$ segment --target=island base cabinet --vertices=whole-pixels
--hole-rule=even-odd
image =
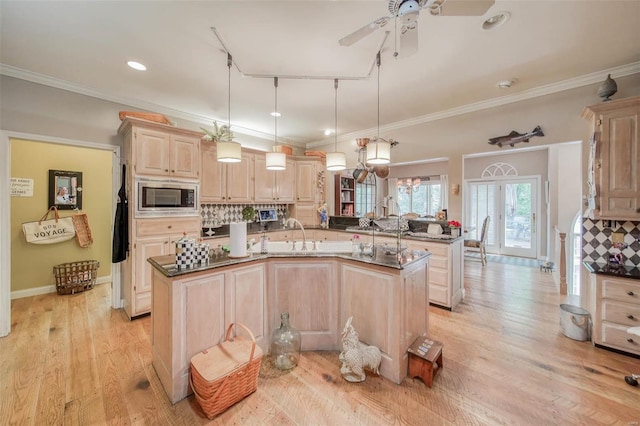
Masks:
[[[168,278],[154,269],[152,299],[152,331],[153,365],[172,403],[179,401],[191,393],[188,381],[189,366],[191,358],[200,351],[216,345],[224,339],[228,324],[238,321],[248,326],[252,330],[263,351],[266,344],[264,337],[264,309],[264,287],[265,268],[263,264],[253,265],[212,273],[202,272],[184,276],[179,279]]]
[[[269,316],[270,330],[276,330],[280,325],[280,314],[288,311],[291,326],[301,332],[301,350],[334,350],[338,344],[338,328],[337,307],[338,293],[337,266],[336,262],[323,260],[315,261],[308,259],[289,259],[285,260],[272,260],[269,266],[269,278],[268,282],[269,304],[272,308]]]
[[[366,344],[375,346],[380,349],[382,357],[380,368],[380,374],[396,383],[401,383],[407,373],[408,363],[407,350],[416,337],[428,333],[428,317],[429,301],[427,280],[428,272],[426,264],[408,271],[401,275],[380,273],[382,271],[351,264],[344,264],[341,269],[341,298],[340,321],[343,325],[349,317],[353,316],[352,324],[359,334],[360,341]]]

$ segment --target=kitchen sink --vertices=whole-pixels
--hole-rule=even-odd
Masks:
[[[302,241],[296,241],[294,249],[292,241],[277,241],[275,242],[267,242],[267,252],[275,254],[284,254],[289,253],[291,254],[302,255],[306,254],[311,255],[321,253],[352,253],[352,243],[349,241],[307,241],[306,244],[307,250],[302,250]],[[258,242],[250,247],[249,252],[252,253],[261,253],[261,244]]]

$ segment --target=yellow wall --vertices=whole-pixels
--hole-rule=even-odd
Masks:
[[[12,139],[11,144],[11,177],[34,179],[33,197],[11,197],[11,291],[22,290],[55,284],[52,268],[56,264],[94,259],[100,262],[98,277],[109,276],[111,268],[111,249],[112,245],[111,232],[113,222],[112,211],[112,151],[71,146],[67,145]],[[35,245],[26,242],[21,223],[38,220],[46,211],[48,207],[49,169],[82,172],[83,200],[82,212],[87,214],[94,241],[93,245],[87,248],[81,248],[75,239],[51,245]],[[70,210],[64,210],[59,212],[61,217],[71,216],[75,213]]]

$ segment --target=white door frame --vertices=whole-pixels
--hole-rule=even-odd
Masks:
[[[115,210],[117,206],[117,192],[120,186],[120,146],[82,141],[25,133],[0,130],[0,158],[6,158],[0,162],[0,229],[4,230],[0,235],[0,337],[8,335],[11,330],[11,270],[10,231],[10,212],[11,200],[10,196],[11,150],[11,139],[19,139],[105,150],[113,151],[115,157],[112,168],[112,213],[111,217],[115,217]],[[121,270],[120,263],[111,263],[112,294],[112,307],[116,309],[122,307],[121,292]]]
[[[465,194],[469,194],[469,185],[473,183],[495,183],[501,186],[505,181],[522,180],[534,180],[536,183],[536,202],[535,213],[536,217],[535,254],[535,258],[539,259],[540,255],[541,227],[540,228],[541,218],[540,212],[541,204],[541,175],[535,175],[527,176],[510,175],[506,176],[494,176],[490,178],[485,178],[467,179],[464,181],[465,187]],[[502,232],[498,227],[500,221],[493,218],[489,225],[494,228],[494,234],[497,238],[496,243],[502,245]],[[496,208],[499,214],[503,214],[501,205],[502,193],[500,193],[496,199]],[[465,219],[469,216],[469,207],[468,195],[465,195],[464,200],[465,209],[464,213]],[[496,251],[493,246],[487,245],[487,252],[501,253],[501,247]]]

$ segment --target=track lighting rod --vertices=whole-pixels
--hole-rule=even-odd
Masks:
[[[238,71],[243,77],[256,78],[266,78],[273,79],[274,77],[278,77],[282,79],[317,80],[349,80],[356,81],[369,79],[371,77],[374,67],[380,62],[380,53],[389,36],[390,31],[385,31],[374,58],[367,74],[362,76],[313,76],[307,75],[257,74],[246,73],[241,70],[240,67],[236,61],[232,59],[230,51],[222,40],[221,36],[215,27],[210,27],[225,52],[228,56],[228,61],[232,61]]]

